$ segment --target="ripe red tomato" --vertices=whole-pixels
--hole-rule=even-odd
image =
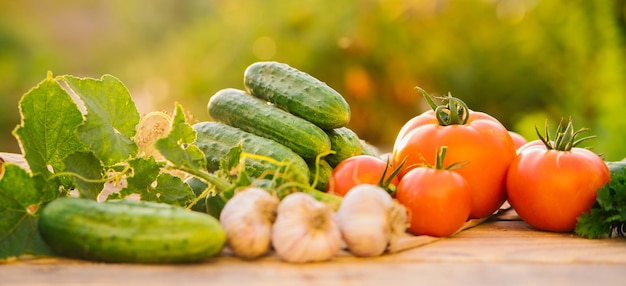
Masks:
[[[353,187],[360,184],[371,184],[378,185],[388,163],[377,157],[366,155],[358,155],[356,156],[350,157],[340,162],[334,169],[327,188],[327,192],[343,196]],[[393,170],[390,166],[385,174],[385,181],[390,178]],[[398,183],[398,179],[395,175],[391,180],[390,184],[397,185]]]
[[[409,231],[416,235],[428,235],[438,237],[448,236],[458,231],[468,218],[472,207],[471,189],[469,183],[458,173],[448,170],[441,170],[425,167],[418,167],[410,170],[400,180],[396,194],[396,199],[407,208],[410,216],[410,222]]]
[[[448,146],[449,150],[444,162],[447,165],[456,162],[468,162],[467,165],[455,171],[462,175],[468,182],[472,190],[472,210],[469,218],[482,218],[493,214],[502,204],[506,199],[505,180],[508,167],[515,157],[516,151],[513,140],[504,126],[496,119],[485,113],[468,110],[467,120],[464,124],[441,125],[436,116],[433,110],[422,113],[408,122],[399,134],[392,152],[392,164],[396,165],[406,159],[405,167],[398,173],[401,179],[409,169],[421,163],[423,159],[428,160],[431,165],[439,146]]]
[[[519,154],[511,164],[507,177],[507,192],[509,202],[521,218],[530,225],[541,230],[557,232],[569,232],[574,230],[578,217],[584,212],[590,209],[595,202],[597,190],[610,180],[609,169],[600,157],[587,149],[575,147],[568,151],[554,150],[549,150],[541,140],[534,140],[526,144],[518,150]]]
[[[520,134],[513,131],[509,131],[509,134],[513,140],[515,148],[517,149],[527,143],[527,140]]]

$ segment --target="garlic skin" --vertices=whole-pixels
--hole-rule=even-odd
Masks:
[[[277,218],[273,226],[272,233],[272,244],[276,253],[281,260],[294,263],[301,263],[325,261],[329,260],[336,256],[341,249],[342,243],[341,234],[338,226],[335,220],[332,208],[325,204],[316,200],[311,196],[305,193],[298,192],[287,195],[280,203],[277,212]]]
[[[276,210],[280,200],[262,188],[252,187],[248,187],[236,193],[225,205],[220,215],[220,221],[225,231],[227,239],[227,245],[236,256],[247,259],[253,259],[261,256],[267,253],[270,249],[272,224],[276,217]]]
[[[407,213],[405,207],[400,204],[392,198],[390,194],[380,187],[375,185],[366,184],[362,184],[354,187],[346,193],[338,210],[336,215],[340,230],[343,238],[349,251],[354,255],[360,257],[372,257],[382,255],[395,237],[405,234],[407,225]]]

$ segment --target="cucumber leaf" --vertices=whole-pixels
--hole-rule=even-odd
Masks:
[[[135,158],[127,162],[132,170],[132,173],[126,178],[127,186],[118,192],[109,195],[108,199],[124,198],[132,194],[139,194],[142,201],[143,200],[150,200],[154,201],[156,196],[150,194],[152,184],[156,179],[160,171],[160,167],[153,157],[147,158]]]
[[[155,146],[164,158],[171,162],[175,165],[180,167],[189,168],[192,170],[202,170],[206,168],[206,158],[204,154],[197,146],[193,144],[196,138],[196,133],[191,126],[186,121],[183,109],[177,102],[176,107],[172,122],[171,130],[169,134],[155,142]]]
[[[78,135],[85,144],[89,145],[91,150],[108,166],[125,160],[137,154],[139,146],[131,139],[136,133],[136,127],[139,122],[140,116],[129,92],[122,82],[110,75],[103,75],[101,79],[83,78],[78,78],[71,76],[62,77],[69,87],[81,100],[84,104],[86,113],[84,123],[78,129]]]
[[[182,181],[179,177],[174,176],[168,173],[161,173],[157,179],[157,185],[152,192],[157,194],[157,201],[164,203],[181,206],[184,206],[195,198],[196,196],[190,186]]]
[[[76,104],[71,97],[52,77],[50,72],[47,78],[32,89],[21,98],[19,105],[20,114],[22,118],[21,123],[13,132],[21,146],[22,152],[29,165],[31,171],[35,174],[43,174],[46,178],[53,172],[64,171],[64,158],[69,154],[79,150],[85,150],[86,148],[79,138],[76,133],[78,127],[83,121],[82,115]]]
[[[65,160],[66,171],[74,174],[71,177],[77,190],[78,190],[81,197],[96,200],[104,186],[104,182],[102,179],[104,176],[104,168],[102,165],[100,160],[91,152],[76,152],[67,156]]]
[[[31,178],[30,174],[19,166],[12,164],[2,164],[2,170],[0,170],[0,218],[0,259],[7,259],[25,254],[40,255],[51,255],[52,253],[41,237],[38,230],[38,210],[45,202],[43,198],[41,183],[44,179],[40,176]]]

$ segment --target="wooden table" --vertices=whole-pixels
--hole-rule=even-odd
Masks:
[[[517,217],[513,211],[508,211],[478,226],[464,231],[452,237],[436,241],[430,244],[395,254],[388,254],[375,258],[357,258],[344,251],[335,259],[329,262],[306,264],[291,264],[282,262],[272,255],[253,261],[247,261],[233,257],[226,251],[220,256],[199,264],[181,265],[153,265],[107,264],[55,258],[43,258],[16,261],[0,266],[0,285],[215,285],[425,285],[626,285],[626,239],[604,239],[590,240],[573,235],[542,232],[533,229]]]
[[[226,250],[218,257],[199,264],[179,265],[156,265],[110,264],[55,258],[23,259],[0,265],[0,285],[174,285],[178,286],[191,285],[367,285],[397,286],[402,285],[552,285],[626,285],[626,239],[600,239],[592,240],[578,237],[572,234],[561,234],[537,231],[519,219],[514,210],[508,210],[479,225],[447,238],[416,248],[394,254],[388,254],[375,258],[357,258],[344,251],[335,259],[329,262],[305,264],[291,264],[282,262],[272,255],[248,262],[232,256]],[[22,157],[12,154],[0,153],[6,161],[25,165]]]

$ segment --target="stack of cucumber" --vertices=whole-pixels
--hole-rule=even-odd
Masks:
[[[197,134],[196,145],[206,153],[209,171],[218,170],[220,161],[232,147],[240,143],[244,152],[272,159],[278,162],[289,162],[291,170],[292,180],[303,183],[318,182],[314,187],[324,191],[333,167],[344,159],[361,154],[378,155],[376,149],[363,140],[353,131],[346,127],[351,117],[349,105],[339,93],[321,81],[306,73],[280,62],[256,62],[247,67],[244,73],[244,89],[227,88],[220,90],[209,99],[208,112],[213,121],[201,122],[193,126]],[[245,164],[246,171],[254,176],[258,176],[276,169],[276,164],[269,161],[247,158]]]

